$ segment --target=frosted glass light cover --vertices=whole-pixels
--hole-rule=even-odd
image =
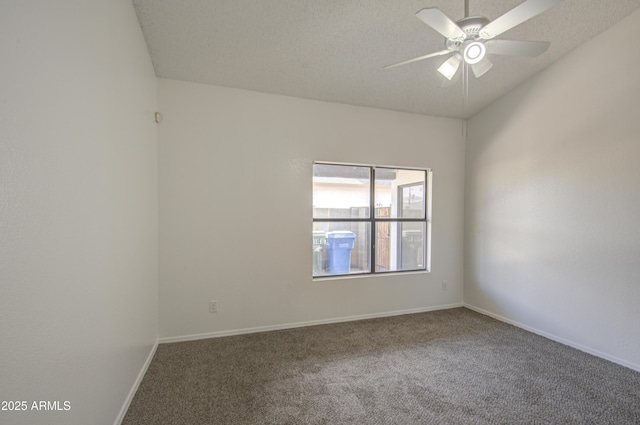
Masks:
[[[449,80],[451,80],[458,70],[461,63],[461,61],[458,55],[454,55],[446,61],[438,68],[438,72],[440,72],[443,76]]]

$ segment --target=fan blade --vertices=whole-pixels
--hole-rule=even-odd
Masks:
[[[525,56],[535,57],[545,52],[551,44],[549,42],[527,41],[495,40],[490,40],[485,43],[488,54],[504,55]]]
[[[476,78],[479,78],[492,68],[493,65],[486,57],[479,62],[475,64],[470,65],[474,74]]]
[[[480,38],[485,39],[491,39],[518,25],[559,4],[563,0],[527,0],[491,22],[481,29],[479,33]]]
[[[389,65],[383,67],[383,69],[388,69],[399,66],[426,59],[451,53],[451,50],[444,50],[437,52],[418,57],[393,64]]]
[[[438,72],[440,72],[446,79],[450,80],[454,77],[459,69],[461,63],[461,59],[458,55],[454,55],[446,61],[438,68]]]
[[[463,41],[466,37],[466,33],[453,21],[437,8],[425,8],[415,14],[418,18],[448,39]]]

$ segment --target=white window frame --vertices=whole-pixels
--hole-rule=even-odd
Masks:
[[[350,276],[363,276],[423,272],[431,272],[431,242],[432,210],[432,170],[428,168],[349,163],[314,161],[313,165],[324,165],[366,167],[370,169],[369,193],[369,218],[363,218],[317,218],[312,215],[312,223],[323,222],[362,222],[369,223],[370,228],[369,247],[369,271],[363,271],[345,274],[313,274],[313,280],[320,280],[330,278]],[[424,183],[424,218],[408,218],[404,217],[386,218],[376,217],[375,210],[375,177],[376,169],[387,169],[421,171],[425,172]],[[376,271],[376,224],[382,222],[398,223],[411,222],[424,223],[423,250],[423,267],[406,270],[400,270]],[[396,189],[400,189],[403,185],[398,185]],[[398,204],[402,203],[401,199]]]

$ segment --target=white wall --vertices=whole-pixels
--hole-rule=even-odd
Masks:
[[[640,340],[638,330],[640,319],[640,138],[640,77],[640,49],[630,48],[628,41],[640,37],[640,12],[636,12],[579,48],[535,78],[471,119],[468,128],[465,212],[465,303],[547,335],[640,370]]]
[[[159,129],[159,159],[160,253],[159,316],[161,337],[174,337],[323,320],[412,309],[422,309],[462,303],[464,140],[461,121],[305,100],[225,88],[159,79],[159,104],[165,118]],[[312,164],[314,160],[366,163],[433,168],[434,173],[433,218],[433,273],[345,279],[316,282],[311,280],[312,268]],[[208,300],[218,300],[219,312],[213,315],[208,312]],[[441,280],[448,280],[449,291],[441,290]]]
[[[36,1],[4,0],[0,3],[0,234],[0,400],[39,401],[70,401],[70,412],[0,412],[0,424],[113,424],[157,338],[157,129],[152,117],[156,106],[156,79],[132,5],[129,0]]]

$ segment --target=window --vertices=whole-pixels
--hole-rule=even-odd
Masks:
[[[313,168],[313,277],[326,276],[428,270],[430,265],[430,170],[381,166],[338,164],[315,162]]]

